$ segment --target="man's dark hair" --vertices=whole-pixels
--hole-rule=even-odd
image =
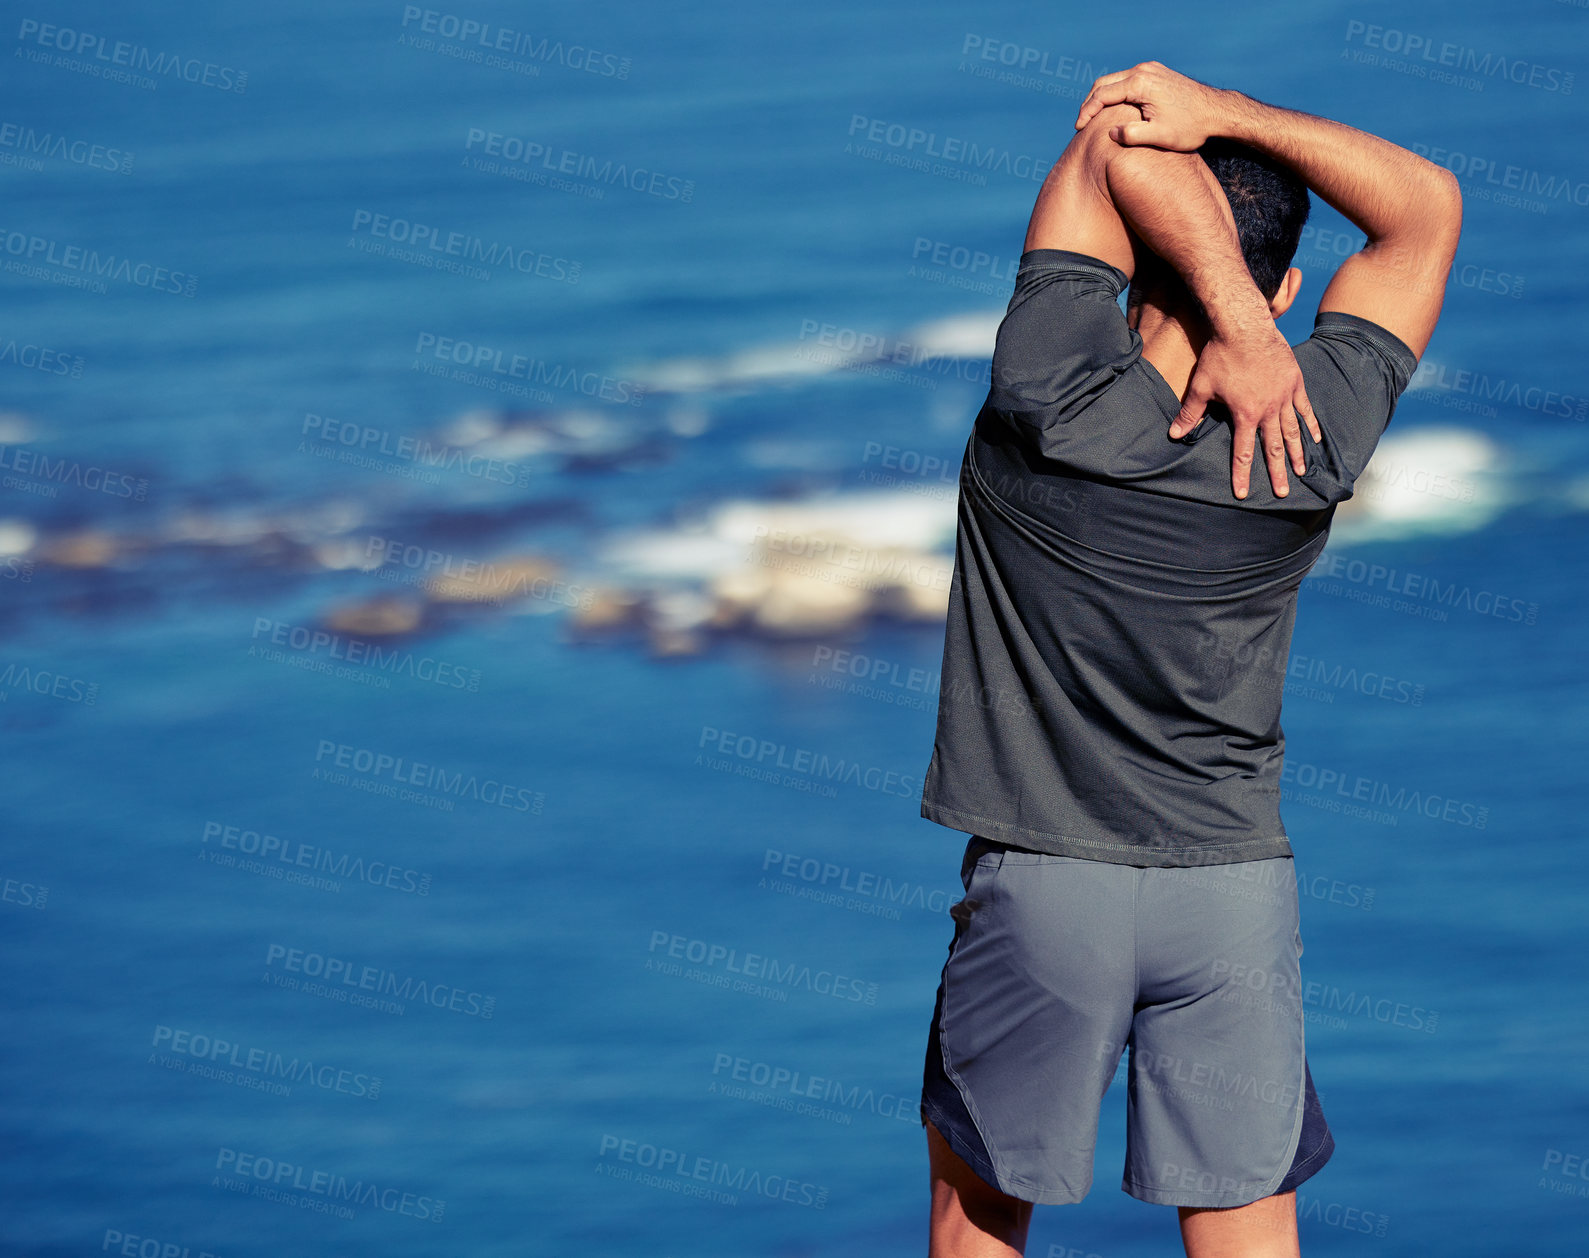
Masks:
[[[1198,151],[1224,190],[1234,216],[1244,258],[1258,289],[1269,299],[1275,295],[1294,255],[1311,208],[1307,187],[1295,173],[1246,146],[1225,139],[1210,139]]]
[[[1218,181],[1232,210],[1244,259],[1257,288],[1268,299],[1275,295],[1293,258],[1310,211],[1307,186],[1293,171],[1244,145],[1219,138],[1208,140],[1198,151]],[[1128,302],[1138,304],[1148,286],[1179,299],[1196,311],[1198,304],[1167,265],[1150,258],[1156,265],[1137,268]]]

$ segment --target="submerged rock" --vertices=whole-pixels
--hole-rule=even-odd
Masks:
[[[947,609],[953,558],[944,552],[953,544],[955,521],[954,506],[905,492],[835,495],[802,501],[734,501],[721,505],[704,520],[674,529],[643,532],[616,541],[602,558],[643,604],[641,616],[656,635],[690,630],[777,639],[833,634],[854,629],[875,618],[941,623]]]
[[[108,533],[95,530],[84,530],[75,533],[65,534],[46,540],[39,548],[40,557],[51,563],[66,567],[89,569],[107,567],[124,550],[116,537]]]
[[[414,632],[422,622],[425,604],[414,600],[388,595],[338,605],[326,613],[324,620],[326,628],[363,638],[405,635]]]
[[[537,556],[512,556],[483,562],[477,566],[465,565],[462,571],[433,578],[424,587],[427,598],[440,603],[503,603],[517,598],[548,597],[561,568],[550,560]]]

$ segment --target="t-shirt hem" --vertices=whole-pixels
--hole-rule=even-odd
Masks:
[[[1177,849],[1085,839],[1036,830],[968,813],[923,798],[920,816],[947,827],[1018,847],[1047,854],[1143,867],[1186,868],[1295,856],[1287,837],[1280,835],[1219,844],[1188,844]]]

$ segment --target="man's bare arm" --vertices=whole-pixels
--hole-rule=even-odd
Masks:
[[[1151,62],[1097,80],[1076,121],[1084,135],[1097,117],[1128,103],[1140,109],[1142,120],[1116,124],[1120,143],[1191,152],[1212,136],[1229,138],[1260,151],[1294,170],[1309,188],[1364,231],[1368,243],[1339,268],[1321,298],[1319,311],[1340,311],[1368,319],[1388,329],[1421,357],[1437,323],[1450,267],[1460,235],[1462,211],[1459,183],[1450,172],[1378,137],[1337,122],[1264,104],[1237,92],[1209,87]]]
[[[1463,220],[1460,184],[1450,171],[1380,138],[1341,123],[1265,105],[1238,94],[1232,107],[1229,137],[1276,158],[1298,173],[1313,191],[1365,232],[1365,248],[1340,265],[1321,297],[1319,310],[1352,313],[1387,328],[1421,358],[1437,323]]]
[[[1033,209],[1024,248],[1061,248],[1100,258],[1131,276],[1135,265],[1133,236],[1177,271],[1210,318],[1213,336],[1201,355],[1183,401],[1182,416],[1194,427],[1211,399],[1218,396],[1231,411],[1234,428],[1232,480],[1237,497],[1246,497],[1256,435],[1261,431],[1271,480],[1277,497],[1289,492],[1284,461],[1288,450],[1298,475],[1306,468],[1297,416],[1300,411],[1317,441],[1319,434],[1292,351],[1279,332],[1245,264],[1228,201],[1207,166],[1196,154],[1123,147],[1110,138],[1110,129],[1142,117],[1135,107],[1123,105],[1101,110],[1095,122],[1078,133],[1048,176]]]

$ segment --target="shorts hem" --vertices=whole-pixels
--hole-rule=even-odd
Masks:
[[[1153,1204],[1198,1208],[1233,1208],[1248,1205],[1292,1189],[1282,1187],[1311,1161],[1327,1150],[1333,1152],[1333,1140],[1327,1137],[1300,1165],[1296,1160],[1306,1116],[1308,1070],[1304,1043],[1303,1056],[1303,1081],[1297,1098],[1297,1113],[1291,1138],[1287,1166],[1256,1187],[1253,1192],[1200,1193],[1188,1190],[1163,1189],[1130,1179],[1128,1174],[1122,1177],[1121,1190],[1137,1199]],[[1305,1179],[1313,1172],[1305,1172],[1295,1183]]]
[[[1079,1195],[1067,1189],[1052,1189],[1030,1184],[1023,1180],[1002,1177],[963,1141],[946,1116],[931,1101],[923,1100],[921,1107],[923,1112],[922,1125],[930,1118],[934,1127],[959,1157],[966,1162],[983,1181],[1005,1195],[1036,1204],[1049,1205],[1079,1204],[1088,1194],[1092,1185],[1090,1179]]]
[[[1198,1208],[1232,1208],[1246,1205],[1276,1194],[1272,1192],[1260,1192],[1256,1195],[1203,1193],[1155,1188],[1123,1179],[1121,1186],[1124,1192],[1136,1199],[1152,1204]]]
[[[919,815],[946,827],[1034,851],[1101,862],[1151,868],[1188,868],[1295,856],[1287,835],[1240,840],[1232,843],[1188,845],[1178,848],[1160,848],[1083,839],[1035,830],[968,813],[923,798]]]
[[[1335,1148],[1333,1133],[1326,1130],[1324,1137],[1316,1149],[1306,1158],[1294,1164],[1283,1179],[1276,1193],[1292,1191],[1323,1169],[1333,1155]]]

